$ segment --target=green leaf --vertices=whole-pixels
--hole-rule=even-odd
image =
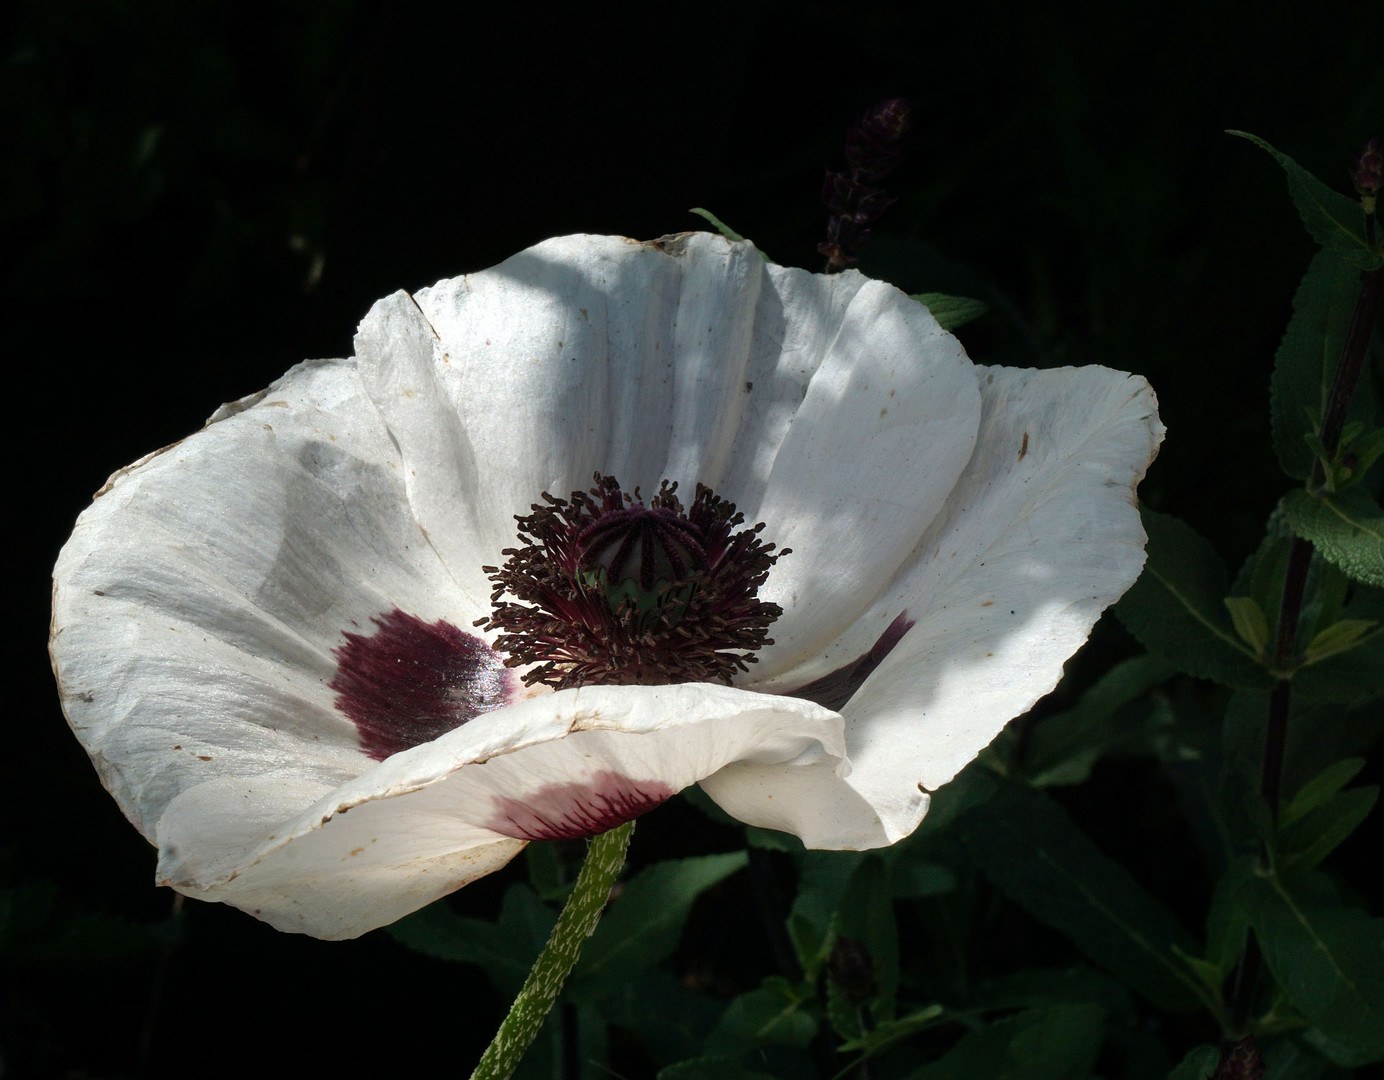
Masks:
[[[678,1061],[699,1056],[706,1038],[719,1019],[725,1004],[702,991],[687,985],[667,969],[656,968],[625,984],[618,993],[602,999],[599,1008],[611,1025],[622,1028],[637,1038],[654,1061]]]
[[[589,940],[573,973],[573,989],[583,995],[613,993],[627,981],[657,965],[675,951],[691,907],[700,894],[746,865],[747,855],[742,851],[660,862],[639,872],[625,884]]]
[[[1293,297],[1293,313],[1276,354],[1271,383],[1271,417],[1275,449],[1282,469],[1296,480],[1307,480],[1316,456],[1306,440],[1315,438],[1360,289],[1359,270],[1325,249],[1314,256]],[[1360,419],[1370,416],[1366,402],[1352,405],[1351,416]]]
[[[1282,501],[1285,514],[1296,534],[1311,541],[1322,555],[1352,578],[1379,587],[1384,587],[1384,512],[1359,489],[1326,496],[1315,496],[1304,490],[1291,491]]]
[[[688,211],[701,217],[711,224],[721,235],[733,242],[741,242],[747,240],[744,236],[731,228],[708,210],[695,206]],[[755,246],[755,250],[764,262],[772,264],[773,260],[761,249]]]
[[[1143,725],[1129,724],[1128,705],[1169,679],[1176,669],[1157,656],[1143,655],[1116,664],[1092,686],[1072,709],[1044,718],[1032,727],[1023,756],[1022,771],[1031,785],[1039,787],[1084,783],[1097,760],[1111,751],[1146,749],[1147,733]]]
[[[1340,609],[1338,622],[1343,620],[1354,622],[1368,621],[1379,624],[1352,643],[1349,648],[1314,660],[1311,664],[1299,669],[1293,677],[1293,696],[1324,701],[1364,702],[1384,694],[1384,590],[1361,584],[1354,584],[1350,601]],[[1315,602],[1313,579],[1309,577],[1309,604]]]
[[[1378,786],[1368,786],[1338,793],[1283,830],[1279,838],[1276,868],[1280,876],[1285,879],[1314,868],[1355,831],[1371,812],[1378,798]]]
[[[865,857],[864,853],[848,852],[806,851],[798,858],[799,888],[787,921],[788,932],[799,961],[808,979],[814,981],[829,953],[832,920],[852,875]]]
[[[1219,1049],[1214,1046],[1200,1046],[1195,1048],[1186,1055],[1180,1064],[1169,1073],[1168,1080],[1210,1080],[1219,1062]]]
[[[746,1069],[735,1059],[723,1056],[710,1056],[686,1060],[665,1067],[658,1072],[656,1080],[775,1080],[770,1074]]]
[[[1041,793],[1008,784],[966,817],[967,834],[974,857],[992,881],[1036,918],[1067,934],[1081,949],[1155,1004],[1173,1011],[1188,1011],[1205,998],[1201,981],[1173,954],[1174,945],[1189,955],[1197,950],[1192,938],[1163,905],[1147,894],[1124,869],[1107,858],[1074,824],[1061,808]]]
[[[1230,614],[1235,631],[1241,639],[1257,656],[1264,656],[1269,638],[1269,629],[1267,619],[1263,611],[1253,597],[1226,597],[1223,602]]]
[[[1325,1036],[1324,1051],[1338,1064],[1352,1067],[1384,1059],[1384,922],[1324,897],[1320,876],[1312,875],[1307,882],[1291,891],[1274,879],[1257,878],[1253,886],[1250,919],[1268,966],[1296,1009]]]
[[[926,306],[942,328],[950,331],[977,319],[988,311],[988,305],[980,300],[934,292],[911,294],[911,299],[919,302]]]
[[[510,998],[517,993],[556,922],[556,914],[541,901],[531,886],[517,882],[506,891],[496,923],[456,914],[443,899],[387,927],[388,935],[411,949],[438,959],[475,964],[483,968],[497,989]]]
[[[833,916],[832,925],[835,935],[851,937],[864,944],[872,962],[876,992],[870,1003],[873,1015],[877,1021],[893,1018],[899,975],[899,951],[897,925],[894,917],[889,873],[883,859],[878,856],[867,856],[852,875]]]
[[[1142,644],[1180,670],[1189,674],[1233,686],[1249,687],[1269,685],[1270,677],[1255,654],[1240,639],[1231,623],[1222,600],[1227,594],[1228,571],[1209,543],[1179,519],[1144,509],[1140,511],[1149,539],[1144,573],[1113,609],[1119,618]]]
[[[1290,825],[1327,802],[1341,790],[1359,773],[1366,763],[1363,757],[1350,757],[1336,762],[1319,772],[1300,789],[1283,812],[1281,822],[1284,827]]]
[[[1365,239],[1363,231],[1363,210],[1360,202],[1332,189],[1261,138],[1242,131],[1230,130],[1229,134],[1249,140],[1272,155],[1285,170],[1292,199],[1308,231],[1324,249],[1336,252],[1359,269],[1371,269],[1380,264],[1380,257],[1371,250]]]
[[[899,1018],[885,1021],[861,1037],[848,1040],[839,1046],[838,1050],[843,1053],[863,1051],[867,1057],[877,1054],[888,1046],[936,1025],[947,1022],[950,1018],[942,1006],[935,1004]]]
[[[804,1048],[811,1042],[817,1031],[817,1020],[802,1008],[807,1001],[791,983],[779,976],[771,976],[757,989],[741,995],[731,1002],[707,1041],[706,1050],[713,1055],[722,1054],[736,1057],[753,1048],[774,1045],[783,1045]]]
[[[1365,637],[1379,624],[1374,620],[1341,619],[1324,628],[1312,638],[1303,656],[1303,665],[1310,665],[1346,651],[1364,642]]]
[[[1237,962],[1245,943],[1249,927],[1249,908],[1252,884],[1256,879],[1257,855],[1243,855],[1231,863],[1222,874],[1216,885],[1207,914],[1207,945],[1205,955],[1207,961],[1215,966],[1222,980],[1229,976]]]
[[[1087,1080],[1104,1037],[1105,1013],[1094,1005],[1062,1005],[1025,1012],[967,1033],[960,1042],[939,1059],[907,1075],[907,1080]]]

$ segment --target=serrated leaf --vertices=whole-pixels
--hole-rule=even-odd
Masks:
[[[1359,271],[1329,250],[1316,252],[1293,297],[1293,313],[1276,354],[1271,383],[1271,416],[1275,449],[1282,469],[1298,481],[1309,478],[1316,455],[1310,443],[1317,438],[1317,431],[1359,292]],[[1353,403],[1351,415],[1360,419],[1370,415],[1366,402]]]
[[[1239,687],[1267,686],[1271,680],[1266,670],[1234,631],[1223,603],[1227,590],[1228,571],[1208,541],[1177,519],[1142,508],[1141,517],[1149,538],[1145,571],[1113,610],[1144,647],[1188,674]]]
[[[679,942],[684,924],[698,895],[746,865],[747,855],[743,851],[660,862],[639,872],[623,886],[617,900],[613,902],[584,949],[573,974],[573,990],[583,995],[612,993],[627,981],[653,967],[673,953]]]
[[[1363,757],[1349,757],[1336,762],[1319,772],[1300,789],[1283,812],[1282,824],[1285,828],[1328,801],[1348,784],[1367,763]]]
[[[1363,209],[1359,201],[1332,189],[1266,141],[1254,135],[1231,129],[1228,134],[1247,139],[1273,156],[1285,170],[1292,199],[1309,233],[1324,249],[1334,251],[1360,269],[1371,269],[1380,264],[1380,257],[1371,250],[1365,239],[1363,231]]]
[[[1169,1073],[1168,1080],[1210,1080],[1216,1069],[1219,1062],[1219,1048],[1212,1046],[1199,1046],[1188,1053],[1180,1063]]]
[[[910,298],[925,305],[943,329],[950,331],[977,319],[988,311],[988,305],[980,300],[934,292],[911,294]]]
[[[1362,491],[1352,490],[1333,495],[1315,496],[1304,490],[1295,490],[1283,499],[1284,512],[1295,532],[1313,543],[1323,556],[1352,578],[1379,587],[1384,587],[1384,512]]]
[[[710,211],[700,207],[692,207],[689,212],[701,217],[713,226],[722,236],[733,242],[741,242],[747,240],[744,236],[728,226]],[[764,262],[772,264],[773,260],[761,249],[756,245],[754,249]]]
[[[1126,707],[1153,688],[1167,681],[1176,671],[1170,664],[1155,655],[1143,655],[1116,664],[1085,693],[1074,708],[1042,719],[1031,729],[1022,759],[1022,771],[1033,786],[1042,787],[1083,783],[1100,756],[1112,751],[1137,749],[1146,736],[1141,727],[1124,722]]]
[[[974,857],[990,879],[1034,917],[1068,935],[1085,953],[1155,1004],[1173,1011],[1189,1011],[1205,996],[1201,983],[1173,953],[1173,945],[1190,954],[1197,949],[1192,937],[1160,902],[1149,896],[1124,869],[1104,855],[1049,798],[1036,791],[1006,784],[987,802],[966,816],[967,834]]]
[[[1278,873],[1285,879],[1314,868],[1355,831],[1367,818],[1378,799],[1379,789],[1376,785],[1340,792],[1283,830],[1279,838],[1277,864]]]
[[[1316,895],[1318,882],[1311,881],[1290,891],[1277,881],[1261,877],[1254,884],[1250,920],[1269,968],[1298,1011],[1322,1032],[1328,1043],[1323,1047],[1337,1064],[1352,1067],[1384,1059],[1384,921]]]
[[[1269,629],[1267,619],[1263,611],[1252,597],[1226,597],[1223,602],[1229,612],[1235,631],[1244,643],[1258,656],[1263,656],[1269,640]]]
[[[861,1037],[844,1042],[837,1049],[843,1053],[863,1051],[868,1056],[877,1054],[888,1046],[950,1019],[942,1005],[935,1004],[898,1018],[880,1024]]]
[[[1094,1005],[1062,1005],[1025,1012],[970,1032],[938,1060],[908,1074],[908,1080],[1000,1080],[1006,1078],[1029,1080],[1087,1080],[1104,1037],[1105,1013]]]

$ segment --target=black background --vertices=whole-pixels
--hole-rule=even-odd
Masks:
[[[1234,563],[1248,553],[1282,489],[1268,441],[1267,378],[1295,285],[1310,254],[1277,165],[1223,128],[1252,130],[1345,190],[1348,156],[1384,124],[1379,6],[1271,3],[1032,6],[768,2],[649,5],[632,17],[596,4],[555,13],[454,4],[29,3],[9,10],[0,101],[6,162],[0,182],[10,382],[7,612],[0,885],[51,889],[53,912],[96,911],[147,923],[166,918],[173,895],[151,887],[153,856],[105,795],[60,716],[45,653],[50,567],[76,516],[111,471],[196,429],[217,404],[260,389],[301,358],[347,354],[355,324],[376,297],[489,265],[551,234],[604,231],[644,238],[703,226],[687,209],[705,205],[785,264],[820,267],[822,170],[841,165],[845,131],[863,108],[882,97],[909,96],[918,122],[890,191],[899,196],[860,265],[903,286],[983,297],[992,313],[960,334],[977,360],[1025,365],[1098,362],[1147,375],[1159,393],[1169,440],[1142,493],[1150,504],[1189,517]],[[191,904],[153,1009],[158,955],[98,962],[82,947],[10,951],[0,1054],[13,1075],[127,1076],[138,1072],[141,1032],[152,1023],[145,1073],[413,1070],[436,1063],[465,1075],[501,1011],[478,971],[419,959],[379,932],[348,946],[283,936],[228,908]],[[738,843],[688,808],[671,807],[643,822],[637,842],[651,859]],[[493,911],[502,880],[468,888],[461,910]],[[1117,822],[1120,784],[1097,777],[1096,794]],[[1120,857],[1161,839],[1099,836]],[[757,949],[751,926],[725,953]]]

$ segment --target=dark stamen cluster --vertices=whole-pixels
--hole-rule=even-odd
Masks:
[[[545,492],[528,516],[518,516],[520,547],[505,549],[503,567],[482,567],[494,585],[492,615],[476,624],[501,633],[493,644],[510,667],[538,665],[522,676],[526,684],[544,683],[560,689],[587,684],[664,684],[699,681],[726,682],[756,660],[752,652],[771,642],[766,629],[783,610],[756,597],[779,553],[758,538],[764,524],[743,528],[744,516],[702,484],[686,511],[667,480],[645,505],[637,489],[625,494],[616,479],[596,473],[594,487],[561,500]]]

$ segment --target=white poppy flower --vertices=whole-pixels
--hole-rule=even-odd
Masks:
[[[52,653],[66,715],[125,814],[159,850],[157,880],[195,897],[233,904],[282,929],[341,939],[387,923],[506,863],[529,839],[589,835],[634,816],[694,782],[741,821],[796,833],[809,847],[861,849],[891,844],[917,827],[935,790],[1059,680],[1063,664],[1142,567],[1144,538],[1132,494],[1163,434],[1145,381],[1107,368],[1032,370],[976,367],[919,303],[853,271],[830,277],[764,264],[750,245],[692,233],[649,243],[588,235],[551,239],[487,271],[380,300],[361,323],[353,359],[301,363],[266,391],[220,409],[203,430],[116,473],[81,517],[56,566]],[[554,545],[575,545],[575,624],[624,612],[620,641],[604,622],[580,649],[518,604]],[[617,521],[600,500],[568,499],[596,475],[649,494],[673,480],[691,509],[633,503]],[[721,555],[687,513],[725,511],[732,502],[747,524],[719,523]],[[616,685],[567,685],[579,652]],[[515,519],[535,507],[529,544],[517,547]],[[665,637],[638,646],[652,610]]]

